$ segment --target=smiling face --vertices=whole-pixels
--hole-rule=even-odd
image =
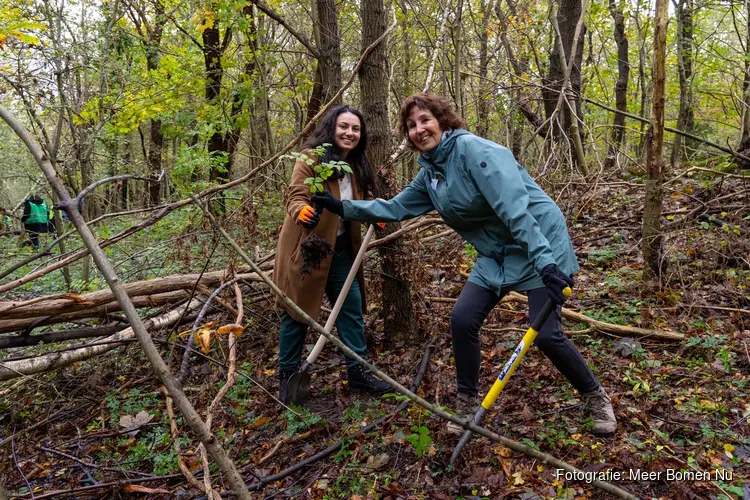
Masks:
[[[335,144],[344,160],[349,152],[356,147],[360,140],[361,128],[361,123],[359,119],[355,114],[349,112],[345,112],[337,116],[335,136]]]
[[[442,139],[442,135],[443,131],[438,121],[431,111],[419,107],[415,105],[412,108],[406,120],[406,124],[409,138],[414,145],[419,151],[424,152],[430,151],[439,145]]]

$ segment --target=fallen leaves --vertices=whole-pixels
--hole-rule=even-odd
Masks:
[[[141,411],[134,416],[128,415],[124,415],[120,417],[119,424],[126,432],[130,436],[136,436],[140,429],[140,427],[148,423],[153,419],[153,415],[151,415],[145,411]]]
[[[195,335],[195,339],[202,351],[207,355],[210,351],[210,342],[213,335],[227,335],[231,334],[238,338],[243,333],[244,327],[239,324],[229,324],[223,325],[217,328],[214,328],[215,322],[208,322],[204,327],[196,331]]]

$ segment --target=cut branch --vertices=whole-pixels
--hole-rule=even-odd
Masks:
[[[631,336],[664,340],[679,341],[684,340],[684,335],[676,332],[669,331],[655,330],[619,325],[608,323],[591,318],[583,314],[567,308],[562,308],[562,314],[564,318],[584,323],[588,325],[595,330],[620,336]],[[524,304],[528,304],[528,298],[520,293],[514,292],[510,292],[502,299],[501,303],[508,302],[519,302]],[[457,299],[453,298],[437,297],[425,297],[426,301],[449,303],[455,303]]]

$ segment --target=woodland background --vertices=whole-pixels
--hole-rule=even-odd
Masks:
[[[0,0],[0,205],[12,215],[0,234],[0,484],[12,498],[194,497],[232,490],[238,497],[375,498],[629,498],[626,493],[555,479],[550,455],[582,470],[722,470],[709,481],[625,481],[615,485],[640,498],[750,498],[750,409],[747,384],[750,373],[750,194],[750,2],[680,0],[676,2],[558,0],[542,3],[511,0],[296,1]],[[564,210],[582,267],[575,295],[566,306],[565,327],[612,395],[621,430],[611,439],[593,438],[577,408],[577,396],[538,352],[532,349],[485,422],[494,437],[472,439],[455,470],[447,465],[456,440],[445,432],[444,420],[402,396],[377,400],[350,395],[344,386],[341,353],[331,344],[316,364],[312,400],[306,408],[287,408],[275,401],[278,316],[269,287],[251,262],[270,273],[292,161],[285,156],[310,129],[314,117],[340,101],[361,108],[367,120],[371,158],[383,198],[394,195],[413,178],[419,166],[396,132],[399,105],[406,96],[426,89],[451,97],[472,131],[506,146]],[[455,384],[448,331],[450,308],[477,254],[432,214],[389,229],[374,242],[366,260],[368,288],[373,291],[367,327],[372,362],[429,402],[451,408]],[[493,311],[483,329],[483,381],[488,388],[526,328],[525,305],[513,296]],[[69,211],[72,223],[54,210],[58,236],[43,237],[41,253],[24,246],[19,206],[31,191]],[[229,238],[248,254],[240,259]]]

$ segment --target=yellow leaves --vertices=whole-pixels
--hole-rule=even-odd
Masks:
[[[498,456],[508,458],[511,456],[512,451],[508,448],[502,445],[499,445],[493,449]]]
[[[195,24],[198,31],[202,33],[207,29],[213,28],[216,19],[216,15],[213,11],[207,10],[202,11],[198,11],[192,19],[191,21]]]
[[[210,343],[212,335],[226,335],[231,334],[238,336],[242,334],[244,330],[244,326],[237,324],[228,324],[215,328],[215,322],[209,322],[204,325],[204,327],[195,332],[195,339],[202,351],[206,354],[210,352]]]
[[[515,486],[524,484],[524,481],[522,477],[523,473],[521,472],[517,472],[512,475],[514,479],[514,483],[513,483]]]
[[[244,330],[244,326],[237,324],[229,324],[218,327],[217,334],[222,335],[232,334],[236,336],[240,336]]]
[[[723,445],[724,452],[725,454],[730,460],[734,458],[733,453],[735,449],[733,445],[728,443],[727,443]]]
[[[211,330],[205,328],[198,330],[195,334],[195,339],[202,351],[206,354],[210,352],[210,346]]]
[[[702,399],[701,401],[700,399],[700,404],[703,409],[707,409],[712,410],[716,409],[716,405],[715,403],[711,401],[706,399]]]

